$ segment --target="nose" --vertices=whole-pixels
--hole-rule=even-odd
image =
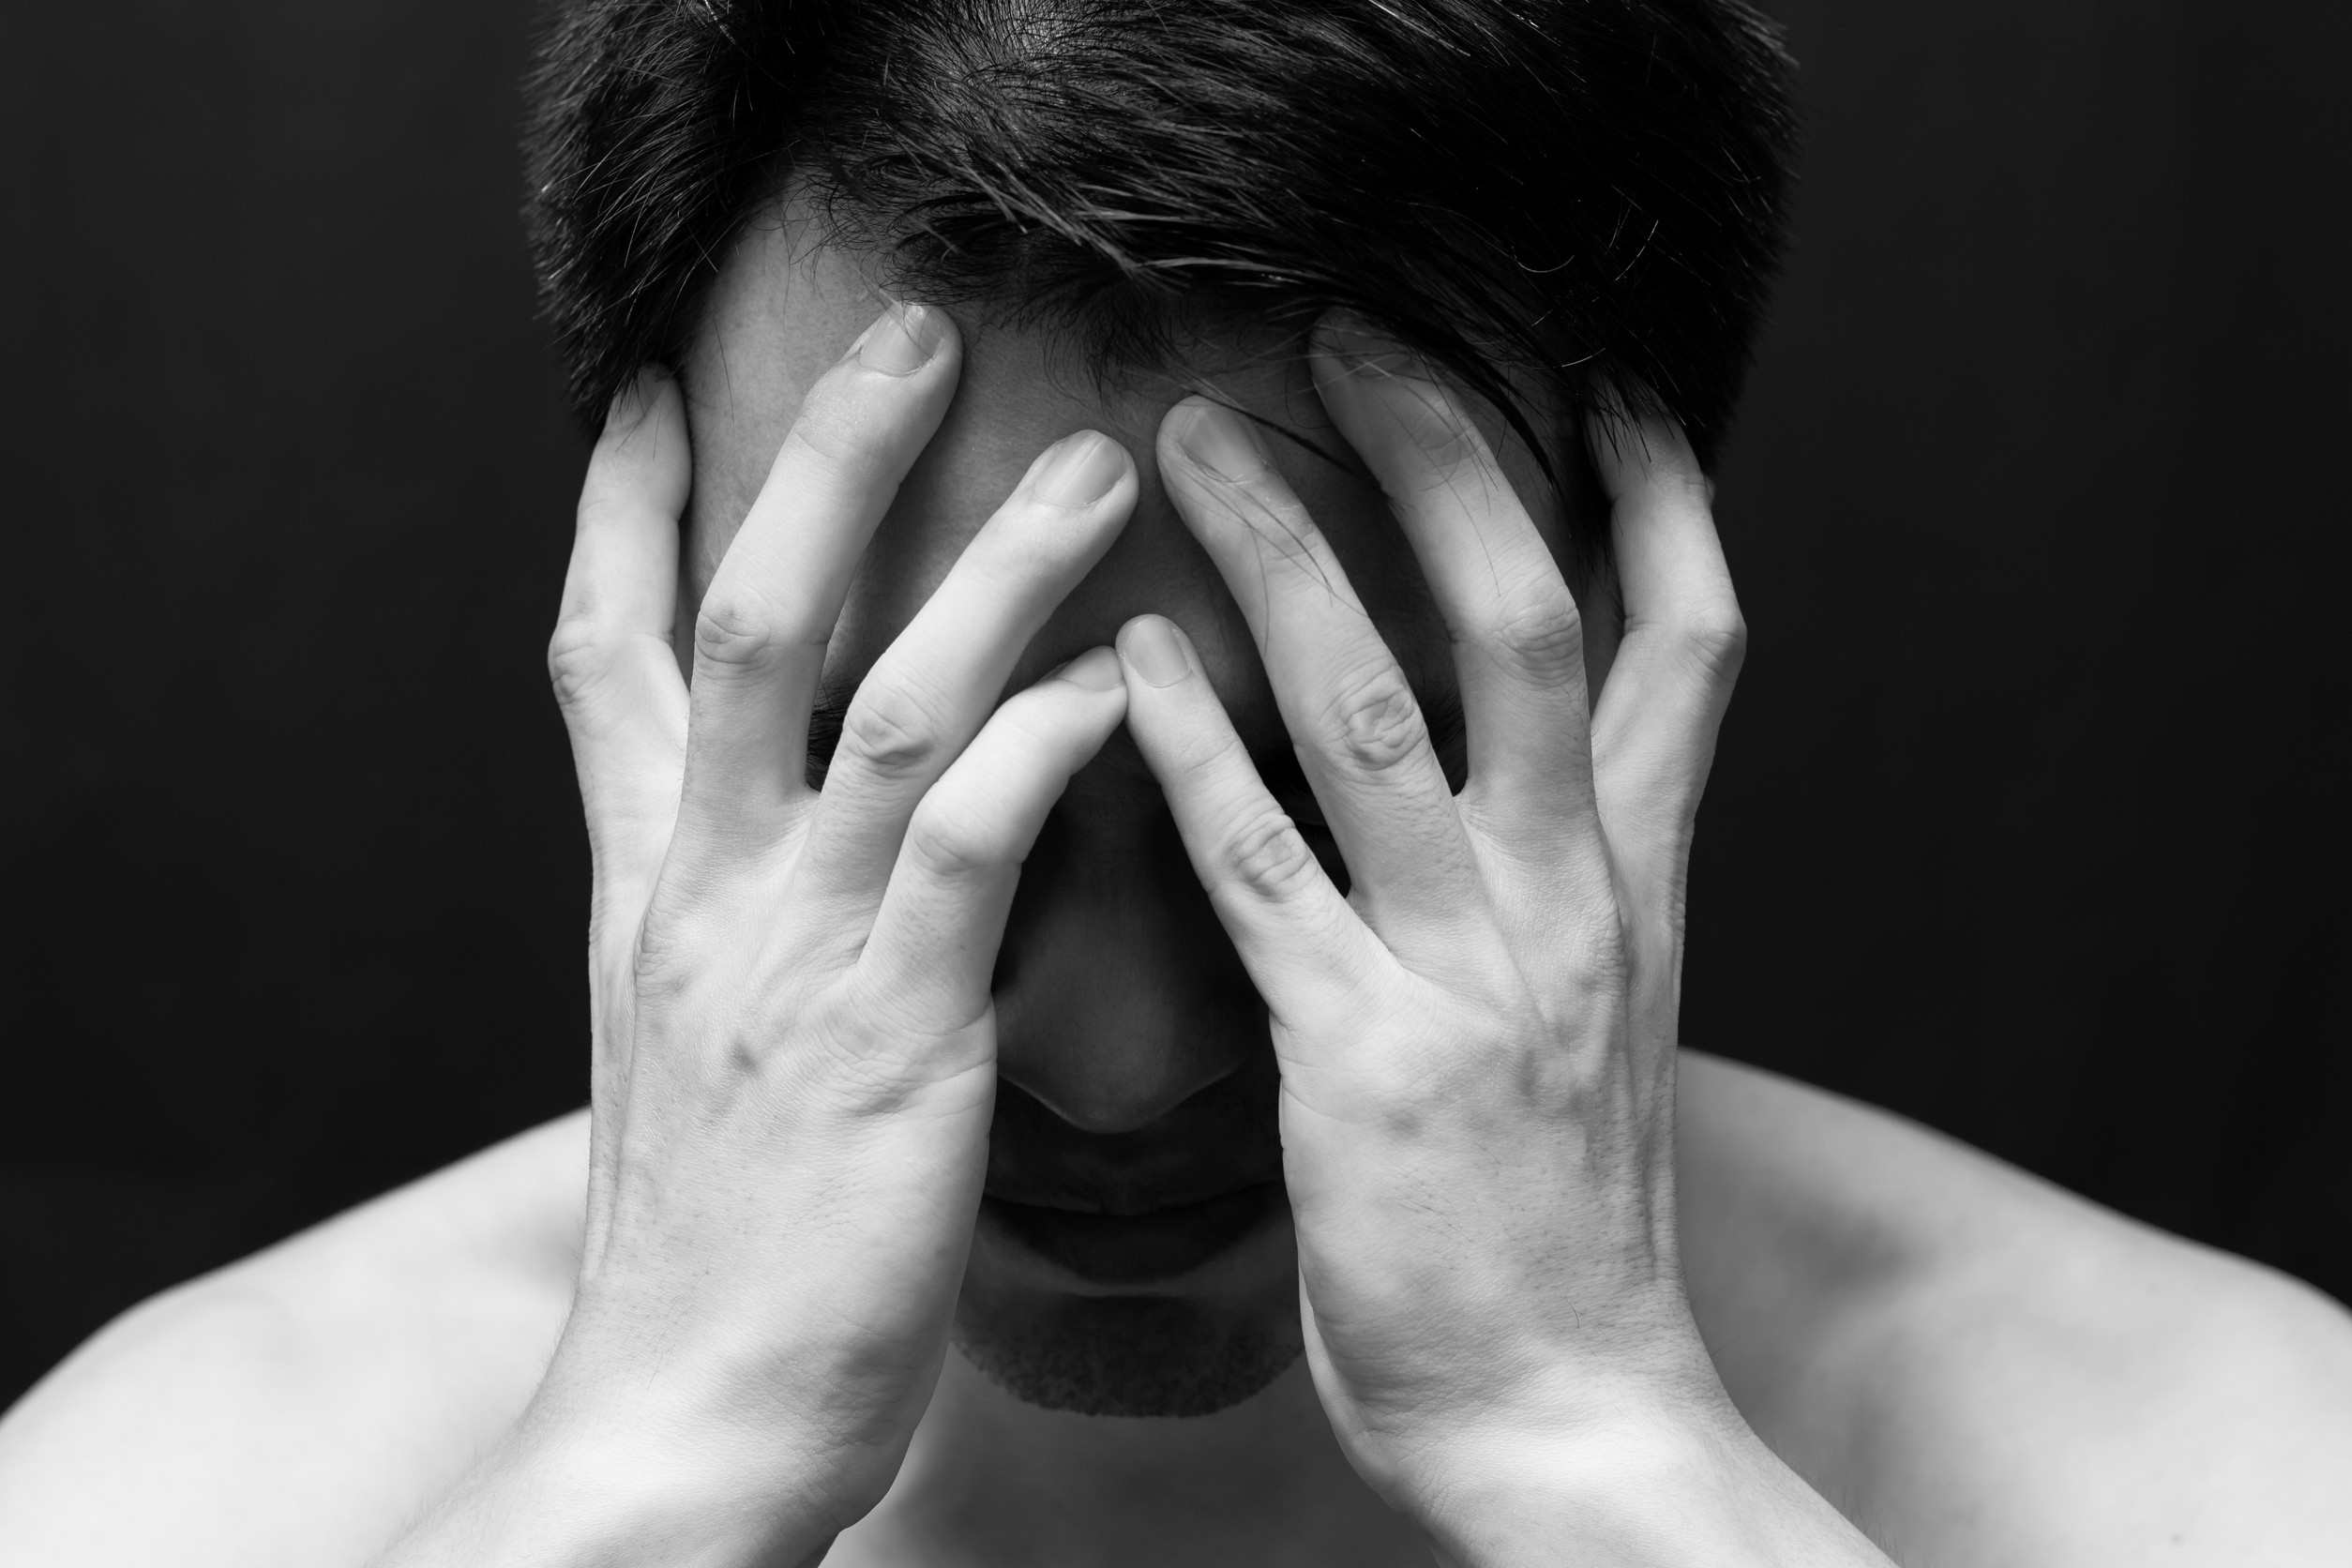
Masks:
[[[1108,1135],[1146,1126],[1266,1049],[1263,1008],[1196,878],[1158,791],[1123,736],[1073,781],[1024,866],[995,978],[1001,1075],[1082,1131]]]

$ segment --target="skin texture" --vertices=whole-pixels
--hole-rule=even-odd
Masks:
[[[1437,612],[1400,621],[1398,645],[1448,650],[1467,780],[1455,791],[1414,686],[1322,529],[1232,394],[1179,400],[1158,422],[1159,484],[1239,610],[1270,694],[1233,713],[1188,637],[1155,613],[988,709],[1134,509],[1137,475],[1119,443],[1080,431],[1047,449],[857,677],[822,793],[809,789],[802,745],[826,648],[863,654],[852,578],[901,482],[939,429],[962,363],[960,337],[937,309],[891,306],[803,396],[765,481],[700,590],[686,687],[660,655],[689,437],[676,387],[649,378],[616,408],[588,480],[567,601],[550,656],[579,756],[598,872],[593,968],[598,1033],[587,1229],[575,1311],[525,1417],[385,1560],[432,1562],[531,1547],[556,1558],[654,1547],[713,1562],[816,1555],[890,1486],[938,1376],[948,1302],[960,1287],[979,1359],[1017,1391],[1100,1414],[1204,1414],[1233,1401],[1277,1367],[1262,1333],[1200,1335],[1224,1381],[1145,1397],[1099,1352],[1026,1380],[1022,1369],[1062,1334],[1007,1349],[988,1329],[1021,1317],[1184,1322],[1268,1314],[1248,1283],[1287,1284],[1290,1259],[1244,1243],[1175,1277],[1025,1305],[986,1263],[964,1275],[1000,1063],[999,1001],[1033,965],[1003,948],[1003,922],[1049,809],[1100,831],[1180,839],[1214,914],[1165,945],[1191,969],[1226,936],[1249,979],[1225,985],[1221,1071],[1146,1080],[1151,1115],[1095,1093],[1094,1126],[1062,1118],[1071,1145],[1149,1133],[1259,1054],[1231,1004],[1256,991],[1279,1075],[1282,1165],[1296,1232],[1300,1323],[1317,1391],[1354,1470],[1450,1560],[1506,1562],[1560,1543],[1651,1560],[1881,1560],[1863,1539],[1756,1440],[1725,1395],[1684,1301],[1671,1218],[1672,1048],[1687,837],[1742,634],[1696,467],[1676,431],[1646,425],[1597,448],[1628,602],[1627,638],[1591,717],[1581,623],[1553,552],[1465,410],[1414,362],[1330,323],[1261,395],[1319,405],[1375,481]],[[1344,895],[1253,762],[1285,735],[1350,882]],[[1123,719],[1160,792],[1072,788]],[[774,291],[812,316],[853,288],[813,258]],[[1213,1160],[1162,1181],[1150,1211],[1219,1192]],[[1194,1033],[1198,983],[1147,1000]],[[1081,1185],[1106,1163],[1099,1146],[1071,1162]]]
[[[1151,611],[1183,626],[1234,728],[1279,799],[1334,869],[1338,858],[1291,744],[1243,610],[1162,483],[1157,428],[1173,403],[1202,387],[1268,421],[1272,462],[1322,534],[1433,721],[1430,736],[1458,774],[1464,743],[1450,641],[1424,574],[1380,490],[1334,426],[1298,346],[1244,345],[1203,359],[1184,384],[1143,376],[1105,389],[1049,336],[979,326],[968,335],[958,392],[852,579],[825,661],[827,692],[846,696],[943,580],[994,505],[1043,447],[1092,424],[1116,439],[1138,465],[1134,513],[1082,585],[1053,611],[1013,671],[1017,688]],[[1274,1175],[1274,1067],[1260,1000],[1194,875],[1156,780],[1124,729],[1074,779],[1023,871],[993,989],[999,1018],[998,1078],[1015,1109],[999,1117],[991,1164],[999,1183],[1134,1156],[1097,1136],[1127,1134],[1144,1154],[1185,1168]],[[684,375],[697,442],[684,593],[698,604],[766,479],[769,462],[811,387],[869,319],[881,296],[851,257],[811,245],[802,225],[759,226],[718,286]],[[1298,1345],[1294,1253],[1280,1221],[1239,1257],[1188,1284],[1184,1294],[1215,1320],[1278,1344]],[[1065,1302],[1068,1289],[984,1227],[966,1279],[963,1327],[984,1342]],[[1547,498],[1536,466],[1486,418],[1516,492]],[[1530,519],[1551,553],[1565,554],[1567,528],[1556,506],[1537,505]],[[1591,659],[1603,671],[1617,645],[1613,616],[1595,626]],[[1200,1133],[1199,1111],[1231,1103],[1214,1135]]]
[[[388,1560],[799,1560],[835,1535],[834,1561],[1883,1561],[1830,1500],[1920,1562],[2330,1561],[2347,1537],[2323,1481],[2343,1470],[2350,1370],[2342,1316],[2280,1281],[2150,1236],[1885,1118],[1699,1059],[1676,1090],[1671,1020],[1681,853],[1722,693],[1724,637],[1642,638],[1727,626],[1697,478],[1665,462],[1611,472],[1633,627],[1592,716],[1592,794],[1576,764],[1603,639],[1484,636],[1547,624],[1475,597],[1532,587],[1541,611],[1559,520],[1522,516],[1470,439],[1379,427],[1434,406],[1408,365],[1242,361],[1214,370],[1231,400],[1287,423],[1327,409],[1398,505],[1320,459],[1223,427],[1230,487],[1192,466],[1171,388],[1105,400],[1050,377],[1049,345],[976,332],[960,343],[962,390],[832,370],[874,308],[860,277],[775,236],[733,264],[694,364],[688,569],[672,596],[651,520],[684,504],[686,404],[658,387],[617,423],[592,474],[557,669],[569,695],[598,861],[596,1132],[553,1126],[126,1321],[0,1427],[0,1525],[58,1561],[177,1560],[355,1560],[443,1493]],[[1192,1422],[1101,1419],[1019,1405],[942,1349],[951,1311],[1003,1323],[1075,1286],[969,1227],[981,1180],[1022,1179],[1017,1142],[1118,1154],[1272,1055],[1296,1229],[1181,1286],[1212,1312],[1279,1324],[1301,1265],[1309,1357],[1248,1401]],[[826,792],[869,814],[853,832],[807,808],[795,711],[819,683],[808,640],[745,634],[840,583],[822,680],[860,699],[916,674],[987,766],[889,765],[891,733],[852,709]],[[1396,652],[1434,747],[1316,746],[1335,707],[1312,700],[1380,665],[1369,631]],[[1269,859],[1219,848],[1281,841],[1244,758],[1272,772],[1296,736],[1313,800],[1356,876],[1344,904],[1304,841]],[[1118,434],[1143,421],[1103,502],[1039,510],[1037,449],[1085,425]],[[828,490],[860,432],[923,426],[878,461],[908,469],[883,518],[879,481]],[[676,681],[672,598],[702,608],[691,698]],[[793,530],[830,494],[864,557]],[[989,1117],[975,1063],[1053,1119]],[[1004,954],[947,937],[1010,906]],[[1009,878],[1058,794],[1061,834]],[[1123,654],[1034,678],[1110,635]],[[1172,816],[1193,891],[1165,872]],[[1153,655],[1154,611],[1193,633]],[[295,1462],[304,1507],[273,1506]]]

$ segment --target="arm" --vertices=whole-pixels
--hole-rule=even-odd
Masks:
[[[0,1418],[0,1558],[71,1568],[170,1561],[177,1568],[304,1568],[360,1562],[504,1430],[528,1400],[566,1314],[577,1267],[587,1119],[576,1114],[524,1134],[128,1311],[83,1345]]]
[[[2331,1478],[2352,1471],[2352,1316],[2314,1289],[2247,1262],[2154,1230],[1899,1117],[1756,1070],[1685,1050],[1680,1062],[1678,1205],[1692,1305],[1728,1389],[1760,1437],[1904,1561],[2006,1568],[2117,1568],[2337,1563],[2352,1545],[2352,1497]]]

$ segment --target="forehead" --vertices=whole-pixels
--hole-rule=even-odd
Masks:
[[[1276,464],[1339,553],[1352,583],[1376,620],[1399,628],[1427,617],[1426,588],[1381,498],[1329,423],[1296,343],[1230,339],[1200,345],[1178,374],[1093,375],[1062,335],[1033,327],[1012,327],[954,309],[965,351],[957,393],[939,431],[900,489],[861,566],[844,618],[851,644],[902,626],[1043,448],[1078,430],[1096,429],[1121,442],[1137,462],[1141,482],[1136,512],[1115,550],[1056,619],[1038,657],[1063,658],[1109,637],[1126,616],[1149,611],[1176,615],[1198,633],[1222,622],[1248,643],[1210,567],[1158,486],[1153,456],[1157,426],[1169,406],[1190,393],[1203,392],[1245,410],[1289,435],[1271,440]],[[685,590],[698,598],[754,500],[807,393],[882,309],[887,297],[868,259],[820,239],[819,224],[791,204],[750,224],[720,269],[683,369],[695,446]],[[1520,494],[1559,552],[1563,521],[1537,466],[1498,419],[1480,418]]]
[[[1183,374],[1093,374],[1063,335],[1036,326],[1010,326],[966,310],[952,310],[963,340],[963,365],[957,397],[897,511],[920,502],[949,533],[969,534],[1010,490],[1040,450],[1078,430],[1096,429],[1121,441],[1143,470],[1149,493],[1154,432],[1168,407],[1193,391],[1220,396],[1339,455],[1296,348],[1276,342],[1205,344]],[[807,392],[889,300],[866,257],[819,239],[818,225],[793,204],[749,226],[717,276],[684,369],[696,438],[693,528],[706,549],[722,550],[755,497],[782,438]]]

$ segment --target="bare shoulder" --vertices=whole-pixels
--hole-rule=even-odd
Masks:
[[[1683,1231],[1694,1304],[1732,1393],[1769,1441],[1897,1554],[1937,1564],[2336,1563],[2352,1548],[2352,1315],[2318,1291],[2276,1273],[2142,1226],[1903,1119],[1753,1069],[1685,1052],[1681,1110]]]
[[[264,1565],[361,1560],[397,1528],[409,1509],[454,1477],[528,1400],[569,1304],[585,1179],[586,1116],[583,1112],[536,1128],[135,1307],[93,1337],[0,1419],[0,1537],[33,1560],[70,1568],[119,1562]]]

